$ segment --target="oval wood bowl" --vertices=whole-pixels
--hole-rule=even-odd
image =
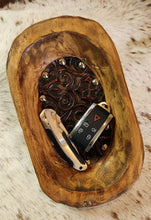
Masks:
[[[143,164],[143,144],[137,120],[128,91],[117,52],[111,39],[100,25],[94,21],[78,17],[64,16],[43,21],[28,28],[15,39],[9,53],[7,67],[8,80],[20,123],[24,133],[25,138],[36,173],[42,190],[51,198],[55,201],[76,207],[93,206],[103,203],[113,199],[129,188],[139,175]],[[112,149],[105,157],[100,158],[100,160],[93,164],[84,172],[79,172],[69,167],[66,162],[61,159],[52,146],[52,142],[48,138],[39,118],[39,112],[38,105],[39,101],[38,92],[38,81],[41,74],[48,64],[61,57],[66,57],[69,56],[75,56],[85,60],[85,62],[93,72],[103,87],[107,103],[111,106],[112,112],[115,119],[114,137],[111,145]]]

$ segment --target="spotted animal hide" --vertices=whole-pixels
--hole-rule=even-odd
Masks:
[[[127,220],[151,220],[151,183],[151,122],[151,0],[84,0],[64,0],[48,1],[35,0],[29,1],[25,0],[23,1],[9,4],[0,10],[0,220],[43,220],[51,219],[62,220],[72,220],[76,219],[81,220],[110,220],[114,219]],[[15,37],[23,31],[27,27],[39,21],[62,15],[71,15],[80,16],[92,19],[100,23],[108,33],[112,39],[118,51],[126,81],[135,110],[143,138],[145,154],[144,165],[141,174],[139,178],[128,191],[115,200],[106,204],[97,207],[86,209],[77,209],[55,203],[43,193],[39,185],[30,157],[24,138],[23,133],[18,121],[17,116],[9,88],[6,73],[6,64],[8,52]]]

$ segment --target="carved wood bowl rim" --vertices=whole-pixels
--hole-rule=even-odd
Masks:
[[[143,161],[143,145],[137,121],[128,91],[117,52],[111,39],[100,25],[96,22],[78,17],[66,16],[50,19],[36,24],[26,29],[14,42],[10,50],[7,65],[7,71],[10,88],[21,125],[22,126],[31,157],[39,182],[44,192],[54,200],[71,206],[80,207],[97,205],[109,201],[117,196],[127,189],[136,179],[140,173]],[[54,37],[55,33],[63,39],[67,38],[71,40],[84,39],[93,51],[86,50],[84,56],[87,58],[86,63],[90,68],[99,80],[104,90],[105,96],[107,101],[111,107],[115,120],[115,135],[112,143],[113,149],[107,157],[97,163],[85,172],[79,174],[72,169],[72,174],[70,179],[64,179],[62,185],[58,184],[57,179],[58,178],[52,166],[54,165],[60,169],[60,165],[54,161],[59,159],[53,149],[48,149],[51,145],[45,135],[45,147],[36,151],[37,147],[37,135],[44,131],[39,119],[38,110],[38,94],[34,91],[37,91],[38,80],[33,89],[33,93],[32,102],[27,101],[29,97],[23,97],[23,92],[27,92],[30,88],[26,85],[24,89],[20,87],[24,80],[20,81],[23,76],[22,66],[26,67],[28,74],[31,70],[28,64],[34,56],[37,60],[33,62],[32,71],[33,75],[38,72],[39,76],[35,76],[39,79],[41,72],[46,66],[48,62],[47,56],[44,62],[37,65],[38,58],[36,56],[36,51],[33,46],[37,42],[44,39],[48,34]],[[115,156],[123,159],[124,169],[119,173],[117,179],[110,182],[106,182],[107,186],[102,184],[102,180],[99,179],[102,171],[102,166],[105,166],[106,160],[110,169]],[[79,54],[80,47],[75,51],[65,51],[64,55],[59,52],[52,57],[49,57],[49,62],[57,59],[63,56],[71,56],[75,55],[80,58],[82,58]],[[32,108],[35,114],[33,120],[39,124],[39,130],[34,131],[35,128],[26,112],[25,103],[29,105],[29,109]],[[92,188],[89,184],[81,183],[78,181],[79,175],[87,176],[86,180],[93,179],[92,182],[98,181],[98,186]],[[48,169],[46,153],[51,152],[53,161]],[[70,168],[64,167],[66,177],[71,173]],[[100,62],[99,53],[106,57],[106,61]],[[63,50],[62,44],[58,41],[59,49]],[[68,187],[67,181],[72,185],[73,183],[73,188]],[[32,52],[30,59],[26,52]],[[103,176],[107,181],[112,177]],[[125,148],[126,157],[122,156]],[[27,75],[25,80],[29,81],[29,75]],[[104,173],[108,173],[107,166],[104,171]],[[94,49],[96,57],[94,61],[94,51]],[[120,167],[117,161],[116,166]],[[17,86],[12,85],[16,82]],[[124,148],[121,147],[123,142]],[[31,103],[35,103],[34,107]],[[36,137],[34,132],[37,132]],[[72,181],[74,178],[74,184]],[[81,186],[85,184],[85,187]]]

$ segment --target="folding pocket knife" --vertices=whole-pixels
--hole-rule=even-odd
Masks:
[[[40,118],[45,129],[49,137],[53,142],[56,150],[64,160],[68,162],[72,167],[79,171],[83,171],[87,169],[87,165],[86,161],[82,158],[77,149],[73,143],[70,139],[68,133],[66,129],[62,123],[60,118],[57,114],[53,109],[45,109],[41,112],[40,117]]]

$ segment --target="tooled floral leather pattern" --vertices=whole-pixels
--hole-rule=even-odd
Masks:
[[[54,109],[61,118],[62,121],[69,133],[73,128],[92,103],[97,103],[105,101],[104,91],[100,83],[94,83],[96,77],[87,65],[84,66],[84,68],[80,68],[78,64],[82,62],[79,58],[73,57],[67,57],[63,59],[65,59],[66,65],[59,65],[59,60],[55,60],[55,61],[49,64],[43,72],[44,73],[45,71],[48,75],[45,79],[42,74],[39,80],[39,96],[43,95],[46,97],[46,101],[40,103],[40,111],[46,108],[50,108]],[[98,152],[99,150],[99,154],[103,154],[99,146],[105,143],[110,144],[111,134],[110,128],[109,131],[104,131],[104,133],[95,144]]]

